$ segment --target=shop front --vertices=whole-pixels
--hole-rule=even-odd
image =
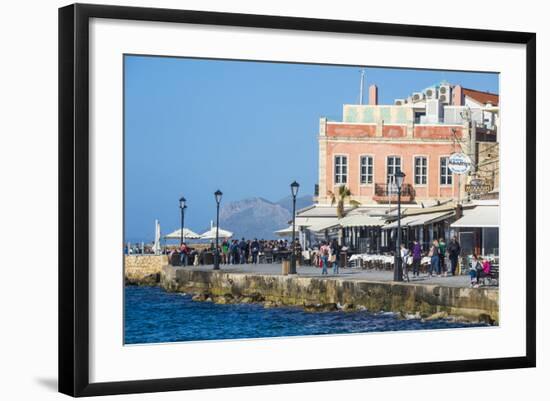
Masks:
[[[451,233],[456,236],[461,246],[463,256],[475,254],[490,257],[499,257],[499,209],[498,205],[476,205],[475,207],[469,208],[464,208],[462,217],[451,224]]]
[[[420,213],[412,215],[407,215],[401,218],[401,237],[404,244],[409,248],[415,240],[420,243],[424,251],[428,250],[433,240],[443,238],[448,242],[450,235],[450,222],[454,220],[455,216],[455,209],[435,212]],[[397,221],[386,224],[383,228],[386,233],[383,237],[387,239],[387,244],[388,249],[394,250],[396,245],[397,231]]]

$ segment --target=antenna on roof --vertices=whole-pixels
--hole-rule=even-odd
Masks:
[[[361,69],[360,72],[361,72],[360,81],[360,87],[359,104],[362,105],[363,105],[364,89],[364,83],[365,73],[365,69]]]

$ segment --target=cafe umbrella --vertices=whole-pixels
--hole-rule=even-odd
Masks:
[[[202,236],[198,234],[187,228],[183,228],[183,238],[186,239],[200,239],[201,237]],[[180,239],[181,237],[181,229],[178,229],[173,232],[169,234],[164,237],[166,239]]]
[[[158,220],[155,220],[155,238],[153,246],[153,252],[158,255],[161,251],[161,243],[160,245],[161,235],[160,224]]]
[[[211,228],[200,236],[201,239],[215,239],[216,237],[216,226],[213,225],[213,222],[211,222]],[[233,233],[229,231],[219,228],[218,231],[218,237],[221,238],[231,238],[233,235]]]

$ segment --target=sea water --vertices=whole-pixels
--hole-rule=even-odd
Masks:
[[[266,308],[261,304],[220,304],[192,301],[191,296],[178,293],[169,293],[158,287],[136,286],[126,286],[125,291],[125,319],[124,326],[125,344],[159,343],[187,341],[233,339],[353,333],[375,332],[407,330],[445,329],[483,326],[483,324],[475,324],[454,322],[442,319],[429,321],[423,321],[419,319],[401,319],[393,313],[374,313],[366,311],[346,312],[306,312],[298,307],[286,307]]]

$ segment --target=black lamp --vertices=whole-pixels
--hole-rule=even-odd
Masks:
[[[216,204],[217,208],[216,217],[216,239],[215,243],[214,260],[214,265],[213,269],[215,270],[219,270],[220,269],[219,264],[219,251],[218,247],[219,237],[219,208],[223,193],[218,189],[214,194],[215,196]]]
[[[295,243],[295,217],[296,201],[296,197],[298,193],[299,188],[299,184],[295,181],[290,184],[293,203],[292,220],[292,235],[291,250],[291,254],[289,274],[297,274],[296,267]]]
[[[184,240],[183,230],[184,228],[184,214],[186,206],[186,199],[182,196],[179,200],[180,211],[181,217],[180,238],[180,246],[183,244]]]
[[[402,171],[399,171],[394,174],[395,182],[397,186],[398,198],[398,208],[397,231],[397,236],[396,249],[394,261],[394,281],[403,281],[401,254],[401,197],[402,187],[405,175]]]

